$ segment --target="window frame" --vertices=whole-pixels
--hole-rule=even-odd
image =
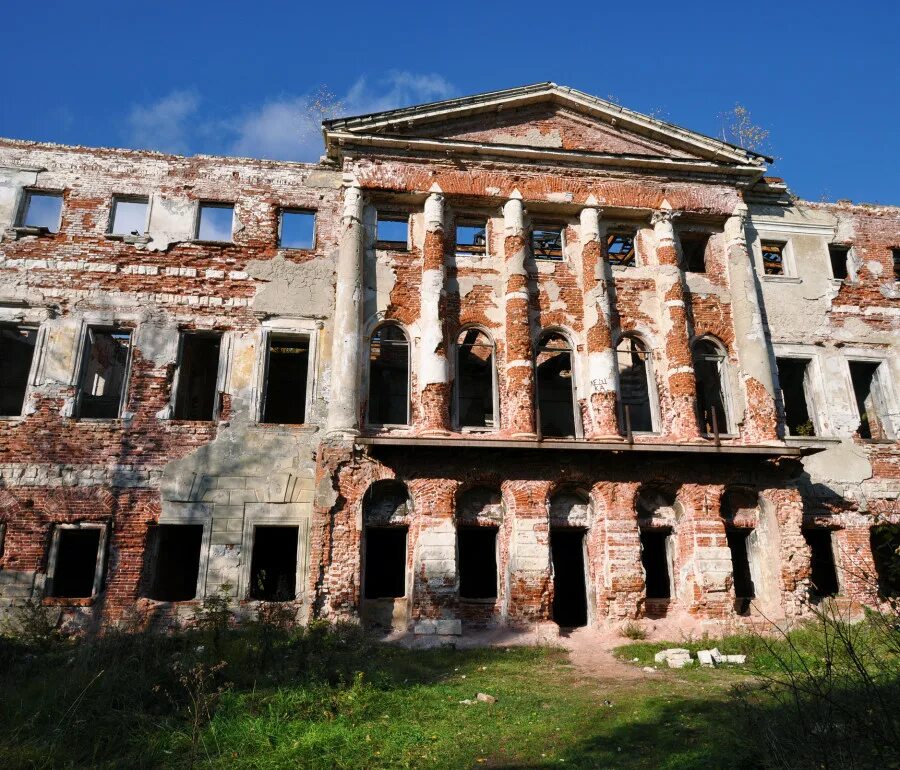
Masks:
[[[309,517],[300,514],[298,504],[294,503],[287,506],[259,503],[246,505],[242,534],[242,546],[246,555],[242,560],[238,582],[238,595],[244,601],[254,604],[263,603],[267,601],[251,598],[252,558],[256,527],[297,527],[297,543],[294,599],[278,602],[283,605],[292,602],[305,601],[307,594],[305,581],[307,569],[307,546],[309,542]],[[286,507],[291,509],[285,513],[281,509]]]
[[[289,426],[298,428],[312,425],[310,415],[317,396],[317,387],[316,374],[318,367],[318,332],[321,327],[320,323],[303,320],[288,321],[287,319],[279,319],[271,322],[264,322],[261,331],[261,342],[257,360],[257,373],[255,393],[255,401],[253,408],[254,422],[261,426]],[[269,367],[270,341],[272,336],[306,337],[309,348],[307,367],[307,382],[303,423],[273,423],[263,422],[267,389],[266,387]]]
[[[171,605],[195,603],[202,598],[201,587],[205,583],[206,557],[209,549],[208,534],[209,528],[204,521],[159,521],[149,525],[148,530],[149,537],[147,551],[144,558],[144,562],[148,574],[142,574],[140,593],[141,598],[161,604]],[[201,527],[200,547],[198,561],[198,573],[193,598],[180,600],[171,600],[157,599],[150,596],[156,583],[159,557],[160,541],[159,527]]]
[[[529,248],[531,253],[531,257],[537,262],[542,262],[555,263],[567,261],[567,244],[566,237],[567,223],[539,220],[532,224],[529,230]],[[559,229],[560,237],[560,257],[546,256],[538,256],[537,252],[534,246],[535,232],[554,231]]]
[[[638,245],[638,236],[640,228],[636,225],[618,224],[610,223],[601,237],[605,240],[604,249],[605,258],[612,270],[628,270],[643,266],[643,260]],[[632,238],[632,249],[634,253],[634,265],[626,265],[612,260],[609,253],[610,239],[618,236],[626,236]]]
[[[476,521],[455,522],[455,551],[457,586],[457,596],[459,601],[466,604],[495,605],[500,601],[502,593],[500,537],[500,523],[483,523]],[[495,595],[491,597],[475,597],[467,596],[462,593],[462,577],[460,569],[460,543],[459,534],[461,530],[491,531],[494,537],[495,565]]]
[[[455,218],[454,225],[454,255],[457,257],[476,259],[482,260],[492,256],[490,246],[491,234],[490,229],[491,217],[486,215],[483,219],[475,215],[460,214]],[[485,239],[484,252],[480,254],[464,251],[460,252],[457,234],[460,227],[477,227],[480,222],[483,222],[483,227],[485,234]]]
[[[817,398],[817,391],[824,393],[819,357],[815,352],[798,346],[785,346],[776,344],[772,347],[775,360],[775,374],[778,379],[778,389],[781,394],[781,404],[785,413],[779,416],[779,420],[783,420],[784,438],[788,440],[802,440],[806,441],[827,438],[831,433],[828,426],[830,422],[826,413],[827,399],[822,402]],[[815,432],[814,436],[809,437],[790,434],[786,419],[786,408],[777,363],[779,359],[801,360],[807,362],[804,378],[804,395],[806,402],[807,410]]]
[[[853,247],[847,244],[835,243],[828,243],[826,246],[828,258],[828,267],[830,276],[832,280],[838,283],[853,282],[854,275],[851,269],[852,260],[851,255]],[[841,278],[834,275],[834,262],[832,255],[832,250],[839,250],[844,251],[845,277]]]
[[[532,364],[534,376],[534,413],[536,429],[541,440],[545,440],[541,426],[541,419],[538,368],[538,360],[540,353],[544,350],[552,351],[560,349],[547,348],[540,341],[552,334],[559,335],[566,341],[568,353],[570,357],[571,375],[571,390],[574,436],[568,437],[551,436],[548,440],[575,440],[584,438],[584,431],[578,399],[578,388],[576,347],[573,343],[573,337],[569,332],[556,326],[551,326],[539,330],[533,344]]]
[[[616,357],[616,394],[617,418],[622,434],[626,434],[625,416],[621,393],[619,357],[619,346],[627,339],[636,340],[645,346],[645,372],[647,380],[647,389],[651,418],[651,431],[632,431],[633,435],[644,436],[659,435],[661,431],[661,419],[659,399],[653,356],[653,349],[647,342],[644,336],[636,332],[621,333],[613,349]]]
[[[169,404],[170,419],[188,422],[201,422],[218,423],[221,419],[222,397],[225,391],[225,377],[227,370],[227,363],[230,357],[230,335],[225,332],[215,330],[195,329],[179,329],[179,336],[176,368],[173,376]],[[177,404],[183,371],[183,360],[185,339],[190,336],[203,337],[218,337],[220,341],[218,366],[216,376],[216,392],[214,400],[213,416],[208,420],[185,420],[175,417]]]
[[[192,241],[197,243],[206,244],[212,244],[229,245],[234,244],[236,203],[223,200],[212,200],[202,199],[197,201],[195,209],[195,217]],[[214,208],[223,209],[230,208],[232,213],[231,223],[230,238],[228,241],[213,239],[205,239],[200,237],[200,232],[202,216],[202,212],[204,208]]]
[[[389,208],[381,208],[376,205],[375,210],[374,239],[374,247],[376,251],[389,251],[407,253],[412,250],[412,237],[411,228],[412,212]],[[389,241],[379,239],[378,232],[379,221],[399,222],[404,221],[404,215],[406,224],[406,243],[401,247],[401,241]]]
[[[873,376],[873,386],[878,388],[878,396],[882,402],[885,413],[877,415],[888,438],[883,439],[859,439],[868,443],[883,441],[888,442],[897,441],[898,431],[891,418],[893,414],[900,413],[900,404],[894,386],[888,355],[869,350],[850,348],[843,351],[849,399],[853,409],[854,419],[861,418],[858,412],[856,393],[854,388],[850,368],[850,362],[876,364],[876,370]],[[857,436],[858,426],[850,435]]]
[[[31,361],[27,375],[26,383],[21,406],[19,413],[15,415],[0,415],[0,421],[21,419],[24,415],[24,410],[33,387],[37,384],[35,379],[41,363],[44,334],[43,325],[39,323],[30,323],[26,321],[21,322],[13,320],[7,321],[0,318],[0,328],[26,329],[35,331],[35,343]]]
[[[706,230],[698,230],[686,229],[676,231],[678,243],[678,248],[681,268],[684,272],[699,275],[707,275],[709,271],[706,256],[706,252],[709,246],[710,241],[714,233]],[[690,270],[683,246],[684,241],[690,241],[692,240],[696,241],[703,240],[704,244],[703,257],[703,271]]]
[[[15,219],[15,229],[43,235],[59,235],[62,231],[63,210],[65,205],[65,190],[53,188],[49,189],[30,187],[26,187],[22,189]],[[58,197],[60,202],[59,211],[56,226],[56,230],[52,230],[45,226],[29,225],[25,223],[32,196],[45,197]]]
[[[412,372],[413,350],[412,337],[403,325],[393,320],[380,320],[371,330],[366,337],[364,352],[366,360],[364,391],[366,398],[366,408],[365,423],[367,427],[377,429],[412,428]],[[407,384],[406,423],[382,423],[374,422],[371,418],[371,351],[372,339],[379,330],[388,326],[396,326],[406,338],[407,346]]]
[[[109,524],[105,522],[80,522],[76,523],[54,523],[48,556],[47,569],[44,588],[44,596],[55,600],[79,602],[87,600],[94,601],[104,589],[103,582],[105,575],[107,552],[107,543],[109,535]],[[54,595],[54,583],[58,562],[61,534],[62,530],[79,530],[96,529],[100,530],[92,591],[90,597],[59,597]]]
[[[279,208],[278,217],[277,240],[277,248],[282,250],[306,252],[310,252],[315,251],[317,247],[318,231],[318,209],[283,206]],[[309,247],[284,246],[282,242],[283,222],[285,213],[290,214],[309,214],[313,217],[311,243]]]
[[[128,399],[134,347],[134,335],[137,327],[108,323],[95,323],[87,322],[83,324],[76,361],[76,366],[73,379],[73,384],[76,389],[72,412],[72,416],[77,420],[98,421],[108,421],[121,419]],[[87,359],[90,336],[92,332],[119,334],[125,333],[129,334],[128,351],[123,378],[118,411],[116,417],[84,417],[80,416],[83,391],[83,380],[86,375]]]
[[[386,602],[409,601],[412,597],[413,588],[409,566],[410,550],[410,525],[406,523],[383,523],[371,524],[364,521],[360,541],[361,548],[360,559],[360,578],[359,593],[361,602]],[[366,596],[367,590],[367,561],[369,545],[368,538],[368,532],[375,530],[403,530],[405,535],[404,539],[405,549],[403,566],[404,580],[404,593],[400,596],[382,596],[370,597]]]
[[[720,340],[710,335],[703,335],[692,340],[690,345],[692,366],[696,386],[696,358],[695,347],[703,342],[710,342],[717,348],[721,355],[720,359],[721,363],[718,369],[719,381],[722,394],[722,404],[726,420],[725,431],[720,425],[718,436],[722,438],[735,438],[739,435],[735,421],[730,378],[731,370],[728,349]],[[695,397],[695,415],[700,435],[706,438],[713,438],[715,434],[705,432],[701,423],[701,416],[699,410],[699,400]],[[710,356],[704,356],[704,360],[709,360]]]
[[[149,233],[149,229],[152,197],[148,195],[146,196],[126,194],[114,194],[111,198],[111,203],[106,232],[107,236],[124,239],[133,238],[145,238]],[[114,232],[114,227],[116,211],[118,204],[123,202],[128,203],[144,203],[146,206],[143,229],[137,236],[131,233],[118,233]]]
[[[453,424],[461,433],[482,433],[495,432],[499,430],[499,415],[500,411],[499,386],[496,353],[496,342],[490,333],[478,324],[462,326],[459,330],[452,348],[454,352],[452,361],[454,385],[453,392]],[[491,344],[491,357],[490,361],[492,396],[491,400],[493,412],[492,417],[493,425],[484,427],[474,426],[463,426],[460,411],[460,374],[459,357],[461,348],[459,340],[464,333],[471,330],[476,330],[487,337]]]

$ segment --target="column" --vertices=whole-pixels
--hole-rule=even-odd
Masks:
[[[336,273],[336,293],[334,317],[334,337],[332,347],[332,378],[328,402],[327,431],[329,435],[352,435],[358,433],[360,396],[359,392],[363,295],[362,287],[364,230],[363,225],[363,200],[360,188],[354,181],[345,188]]]
[[[732,304],[732,314],[736,346],[747,404],[743,426],[743,437],[750,442],[777,440],[777,417],[772,358],[763,323],[759,288],[751,257],[747,248],[745,229],[748,210],[745,204],[739,204],[732,217],[727,220],[724,228],[726,243],[728,273]]]
[[[687,320],[686,295],[678,262],[673,223],[673,219],[681,213],[665,207],[653,214],[651,221],[654,227],[657,244],[657,291],[662,307],[661,325],[664,332],[667,388],[674,412],[669,427],[672,437],[678,440],[696,439],[699,435],[696,413],[696,384],[689,341],[689,332]]]
[[[524,221],[524,210],[521,195],[514,191],[513,196],[504,206],[505,239],[504,244],[505,270],[505,291],[504,298],[506,353],[505,371],[506,387],[506,425],[513,438],[535,438],[534,385],[533,353],[529,315],[529,296],[525,266],[526,244]]]
[[[605,240],[601,233],[599,208],[588,206],[580,212],[580,233],[582,245],[582,263],[585,337],[588,356],[588,385],[589,401],[584,426],[587,438],[612,437],[618,435],[617,414],[617,362],[612,340],[611,303],[612,276],[606,255]]]
[[[436,184],[426,201],[424,209],[425,233],[422,274],[420,288],[420,314],[421,338],[418,377],[422,411],[422,433],[433,435],[444,435],[448,433],[450,393],[446,344],[440,305],[443,291],[445,271],[444,260],[445,247],[444,228],[444,197]]]

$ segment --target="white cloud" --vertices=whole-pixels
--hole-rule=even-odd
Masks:
[[[129,144],[142,149],[153,149],[176,153],[187,153],[191,147],[192,119],[197,112],[200,100],[192,90],[177,90],[148,106],[134,105],[127,118],[127,133]]]

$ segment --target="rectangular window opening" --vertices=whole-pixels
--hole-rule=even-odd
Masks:
[[[785,424],[790,436],[816,436],[815,427],[810,415],[810,405],[807,399],[809,371],[809,360],[805,359],[785,358],[777,358],[776,362],[785,416]]]
[[[111,220],[110,234],[121,235],[141,236],[146,232],[147,224],[148,198],[139,198],[118,197],[113,199],[113,210]]]
[[[803,534],[810,551],[811,561],[811,571],[810,578],[813,596],[821,598],[837,595],[839,591],[838,581],[832,542],[832,531],[828,529],[804,529]]]
[[[764,275],[771,275],[782,276],[786,275],[784,260],[784,254],[786,243],[773,241],[761,241],[761,247]]]
[[[364,586],[366,599],[397,598],[406,596],[407,531],[406,527],[375,528],[370,527],[365,530],[365,563]]]
[[[497,597],[497,562],[496,557],[497,527],[467,527],[457,529],[459,584],[459,594],[461,598],[476,599],[492,599]]]
[[[892,253],[893,271],[894,281],[896,282],[900,281],[900,248],[891,249]]]
[[[829,255],[833,279],[843,280],[848,278],[848,265],[849,247],[837,245],[829,245]]]
[[[296,597],[297,552],[298,548],[299,530],[298,526],[255,526],[251,561],[249,595],[251,599],[266,601],[293,601]]]
[[[302,249],[309,250],[314,248],[315,242],[315,212],[302,210],[290,210],[286,209],[281,212],[279,236],[279,247],[286,249]]]
[[[710,236],[709,234],[699,233],[681,233],[679,238],[684,262],[684,269],[689,272],[700,273],[706,273],[706,251]]]
[[[398,251],[404,251],[408,249],[409,228],[409,215],[404,213],[379,212],[377,213],[376,232],[377,248]]]
[[[205,421],[214,420],[216,416],[218,371],[221,343],[221,335],[185,333],[182,338],[182,346],[178,377],[178,390],[173,419],[180,420]]]
[[[459,220],[456,226],[456,255],[461,256],[485,256],[487,252],[486,222],[478,222],[467,220]]]
[[[308,335],[269,334],[268,339],[267,359],[262,423],[293,424],[303,424],[305,420],[310,345]]]
[[[900,596],[900,524],[882,525],[874,527],[870,530],[870,542],[879,585],[879,592],[882,597],[889,598]]]
[[[671,599],[671,579],[669,565],[668,545],[671,534],[671,529],[652,529],[641,529],[640,533],[641,553],[641,560],[645,574],[646,598],[651,599]]]
[[[160,601],[176,602],[193,600],[196,595],[199,572],[203,529],[203,525],[158,525],[153,533],[154,539],[155,563],[152,573],[152,583],[148,598]]]
[[[558,226],[551,226],[537,225],[532,230],[532,252],[535,259],[559,261],[563,259],[563,228]]]
[[[726,537],[731,556],[734,592],[737,600],[749,600],[738,607],[738,612],[745,612],[748,608],[747,603],[756,596],[754,583],[752,578],[749,557],[748,540],[754,530],[747,528],[727,528]]]
[[[222,242],[232,242],[233,234],[233,224],[234,208],[233,204],[221,203],[200,203],[196,238],[201,241]]]
[[[34,228],[51,233],[58,233],[60,224],[63,199],[62,193],[50,192],[26,191],[21,211],[19,225],[25,227]]]
[[[612,232],[607,235],[607,252],[610,265],[625,267],[632,267],[636,266],[635,232]]]
[[[458,345],[457,373],[459,422],[462,428],[489,428],[494,427],[493,345],[485,344],[485,337],[478,330],[469,329],[464,332]]]
[[[100,527],[70,528],[66,527],[58,529],[58,540],[52,582],[52,596],[62,598],[89,598],[93,596],[100,553],[101,531]]]
[[[0,326],[0,416],[21,416],[37,338],[37,329],[17,326]]]
[[[854,394],[860,419],[860,423],[857,432],[860,438],[868,440],[887,438],[884,421],[886,410],[882,402],[878,380],[879,362],[850,361],[849,366]]]
[[[380,327],[373,335],[370,342],[368,409],[368,422],[374,425],[406,425],[409,421],[409,351],[407,338],[397,326],[389,325]]]
[[[576,437],[575,407],[573,396],[573,378],[571,353],[567,351],[547,349],[539,351],[537,363],[537,401],[541,434],[545,437],[572,438]]]
[[[84,347],[82,370],[77,398],[77,416],[81,418],[91,418],[112,419],[120,416],[128,368],[131,335],[131,331],[104,330],[89,327]]]
[[[622,429],[630,428],[632,432],[653,432],[653,416],[650,398],[648,360],[650,355],[627,337],[618,347],[617,352],[619,383],[619,402],[621,411]]]

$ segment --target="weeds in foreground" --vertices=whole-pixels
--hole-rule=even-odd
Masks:
[[[646,640],[648,635],[647,631],[637,623],[633,621],[628,621],[620,630],[620,635],[634,641],[639,641]]]

